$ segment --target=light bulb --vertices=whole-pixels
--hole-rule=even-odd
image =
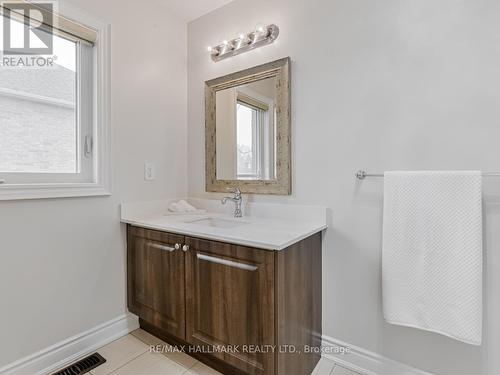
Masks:
[[[248,35],[241,33],[239,36],[239,38],[236,44],[236,49],[238,49],[248,44],[249,44],[250,41],[249,40]]]
[[[207,49],[208,52],[212,52],[213,50],[211,46],[208,46]]]

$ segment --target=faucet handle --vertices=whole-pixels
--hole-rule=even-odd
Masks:
[[[237,187],[228,187],[227,190],[232,193],[235,194],[236,197],[241,197],[241,190]]]

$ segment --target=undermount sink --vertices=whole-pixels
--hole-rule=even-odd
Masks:
[[[216,218],[206,218],[204,219],[200,219],[192,221],[189,222],[189,223],[211,227],[222,228],[233,228],[248,224],[245,222],[241,222]]]

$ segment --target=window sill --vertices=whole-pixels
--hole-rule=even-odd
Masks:
[[[110,196],[111,194],[108,188],[102,185],[94,183],[70,183],[68,184],[39,184],[7,185],[0,185],[0,201],[15,200],[44,199],[64,198],[75,197],[106,196]]]

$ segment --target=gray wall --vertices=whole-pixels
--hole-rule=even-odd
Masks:
[[[238,0],[191,23],[188,30],[188,178],[190,195],[198,197],[214,197],[204,191],[204,144],[203,81],[286,56],[292,57],[293,155],[294,194],[290,197],[255,197],[257,201],[289,202],[325,205],[331,210],[332,223],[325,236],[323,258],[324,334],[440,375],[500,374],[500,258],[497,254],[500,243],[500,180],[485,178],[485,298],[485,341],[483,347],[473,347],[435,334],[385,324],[382,317],[380,279],[382,198],[382,180],[371,179],[359,184],[354,179],[355,170],[381,171],[395,169],[480,169],[486,171],[500,171],[500,105],[500,3],[495,1],[417,0],[300,0],[248,1]],[[215,64],[209,57],[205,47],[253,29],[256,25],[276,23],[282,30],[275,44]]]
[[[111,80],[112,184],[112,197],[0,202],[0,294],[1,298],[0,321],[0,367],[120,316],[126,312],[125,232],[120,223],[119,202],[150,200],[186,195],[186,26],[154,4],[144,7],[134,2],[90,0],[75,0],[76,5],[112,24],[111,50],[112,72]],[[156,163],[157,179],[146,183],[143,178],[143,165],[145,160]]]

